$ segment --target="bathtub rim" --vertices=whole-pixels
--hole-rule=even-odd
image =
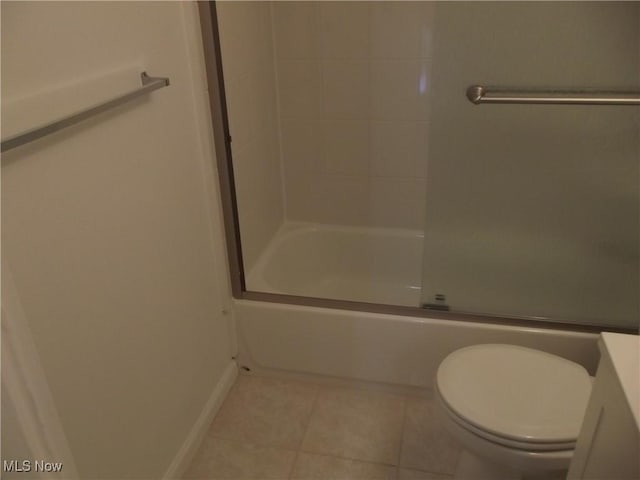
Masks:
[[[585,333],[600,333],[604,331],[617,333],[640,334],[637,328],[629,327],[607,326],[592,324],[577,324],[549,318],[504,316],[455,311],[443,311],[426,309],[418,307],[379,304],[362,302],[299,296],[283,294],[252,291],[241,291],[239,296],[233,296],[238,300],[272,303],[338,310],[355,311],[367,313],[393,315],[417,318],[427,318],[435,320],[464,322],[536,329],[558,330]]]

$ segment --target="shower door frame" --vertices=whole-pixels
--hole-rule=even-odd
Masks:
[[[548,318],[521,316],[491,316],[468,312],[432,310],[423,308],[362,302],[251,291],[247,290],[243,265],[238,208],[236,199],[229,123],[226,99],[218,21],[215,1],[198,1],[209,102],[220,192],[231,288],[233,297],[237,299],[273,303],[296,305],[343,310],[424,318],[510,326],[591,333],[599,333],[603,331],[637,334],[638,330],[633,328],[572,323]]]

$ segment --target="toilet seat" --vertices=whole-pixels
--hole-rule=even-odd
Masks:
[[[452,353],[441,364],[437,372],[436,388],[443,407],[452,420],[462,427],[489,441],[511,448],[536,451],[572,450],[578,435],[591,389],[590,377],[584,368],[575,363],[548,353],[513,345],[487,344],[463,348]]]
[[[482,438],[491,442],[508,448],[525,451],[536,452],[548,452],[571,451],[575,448],[575,441],[558,443],[544,442],[521,442],[489,433],[467,422],[450,409],[444,402],[440,394],[440,405],[444,410],[450,419],[464,429]]]
[[[436,410],[441,416],[442,425],[445,429],[462,447],[461,462],[456,468],[455,479],[485,478],[496,479],[508,478],[515,479],[529,478],[539,480],[553,478],[559,479],[562,477],[551,473],[567,471],[575,450],[560,450],[546,451],[526,450],[502,445],[486,439],[477,435],[470,430],[458,424],[444,409],[442,401],[438,401]],[[475,460],[470,471],[468,461],[463,463],[463,457],[469,458],[470,454]]]

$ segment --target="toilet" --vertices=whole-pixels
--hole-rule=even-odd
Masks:
[[[454,478],[468,480],[483,479],[500,480],[565,478],[573,453],[591,391],[591,377],[582,366],[563,358],[544,352],[519,346],[502,344],[481,344],[456,350],[445,358],[438,368],[435,385],[438,412],[444,426],[463,447]]]

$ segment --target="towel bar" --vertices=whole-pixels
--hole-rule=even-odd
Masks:
[[[582,105],[640,105],[640,92],[608,92],[582,91],[560,91],[550,90],[528,91],[509,90],[475,85],[467,87],[466,96],[473,104],[559,104]]]
[[[123,104],[133,99],[150,92],[170,85],[169,78],[147,76],[147,72],[142,72],[141,77],[142,87],[102,103],[90,107],[81,111],[62,118],[42,126],[34,128],[1,141],[1,147],[0,151],[4,152],[33,141],[80,122],[105,111]]]

